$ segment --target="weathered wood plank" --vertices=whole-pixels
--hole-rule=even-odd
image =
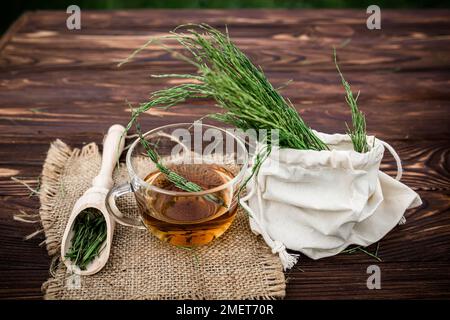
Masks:
[[[165,32],[174,25],[203,22],[214,26],[222,26],[226,24],[233,24],[243,27],[258,27],[263,32],[267,32],[267,29],[276,28],[283,28],[287,26],[318,25],[324,26],[331,25],[358,25],[363,24],[364,29],[367,16],[365,9],[349,9],[345,10],[323,9],[281,9],[277,10],[257,9],[213,10],[190,10],[151,9],[147,10],[116,10],[94,11],[84,10],[82,19],[88,32],[92,30],[101,30],[106,33],[110,30],[121,32],[128,30],[146,30],[150,27],[159,28]],[[415,26],[422,32],[435,24],[448,25],[448,17],[450,10],[446,9],[396,10],[383,9],[383,25],[387,26],[394,23],[400,25],[408,26],[408,30]],[[59,11],[35,11],[27,24],[20,32],[39,29],[46,30],[67,30],[65,23],[67,16],[63,10]]]
[[[14,65],[16,69],[20,66],[46,65],[54,67],[71,65],[104,67],[126,57],[130,51],[144,43],[149,37],[165,34],[179,24],[190,22],[194,23],[205,22],[217,27],[229,26],[231,35],[238,45],[254,58],[256,63],[282,71],[290,71],[292,67],[301,66],[306,69],[332,70],[333,66],[329,64],[332,46],[336,46],[344,58],[342,64],[348,64],[356,70],[414,70],[427,68],[436,70],[449,67],[448,53],[445,49],[449,45],[450,25],[448,21],[449,10],[432,10],[424,12],[383,10],[383,27],[381,31],[368,31],[365,23],[367,16],[364,10],[347,10],[341,11],[281,10],[277,12],[262,10],[238,10],[223,12],[217,10],[191,11],[179,12],[171,10],[143,10],[145,11],[95,12],[83,11],[83,23],[82,32],[67,31],[65,20],[67,16],[63,11],[34,13],[26,25],[15,35],[4,49],[0,63],[4,67]],[[166,62],[169,55],[159,49],[143,54],[142,61]],[[29,48],[33,48],[34,56],[29,55]],[[100,50],[102,54],[92,54]],[[35,56],[40,58],[37,62]]]
[[[396,262],[392,263],[374,262],[369,262],[357,264],[347,264],[331,260],[306,261],[287,275],[287,299],[416,299],[448,299],[450,295],[450,279],[447,275],[450,271],[450,264],[446,262],[426,263]],[[365,284],[369,275],[366,268],[371,265],[376,265],[380,267],[381,273],[381,290],[369,290]]]
[[[317,40],[299,40],[295,34],[280,33],[272,38],[257,39],[236,37],[231,33],[236,44],[253,59],[256,64],[261,65],[267,70],[282,72],[289,72],[294,68],[317,71],[329,71],[334,70],[331,57],[333,47],[337,47],[342,60],[342,64],[353,70],[372,72],[379,70],[394,71],[440,70],[449,68],[448,54],[445,49],[450,43],[450,31],[443,35],[427,37],[423,35],[416,39],[414,34],[409,37],[405,36],[401,39],[386,38],[372,39],[369,34],[364,38],[345,37],[340,39],[333,37]],[[164,35],[164,33],[151,33],[141,36],[132,34],[124,36],[97,36],[51,33],[47,36],[30,34],[14,37],[3,50],[0,59],[0,65],[7,70],[44,67],[56,69],[79,67],[92,67],[105,69],[115,65],[126,57],[136,48],[141,46],[152,36]],[[142,52],[137,59],[135,68],[142,68],[142,65],[151,62],[156,66],[183,67],[183,63],[172,59],[170,54],[156,46]],[[173,43],[167,45],[175,50],[181,48]],[[31,47],[34,55],[29,55]],[[97,49],[102,54],[95,54]]]
[[[130,118],[130,112],[125,102],[106,102],[78,100],[69,100],[65,102],[54,93],[55,100],[61,99],[62,102],[49,103],[23,104],[26,108],[11,107],[0,110],[0,136],[29,136],[37,133],[55,137],[59,134],[78,134],[82,123],[84,131],[97,135],[99,125],[106,125],[115,122],[126,124]],[[450,133],[448,108],[445,101],[404,102],[374,101],[361,98],[361,108],[366,114],[368,132],[384,140],[391,141],[401,139],[429,140],[440,139],[448,139]],[[342,133],[346,131],[345,123],[351,123],[349,108],[342,102],[312,105],[306,100],[298,100],[294,99],[293,102],[308,125],[316,130],[331,133]],[[188,105],[184,104],[166,111],[158,110],[153,110],[149,116],[142,116],[141,120],[145,128],[152,128],[173,122],[188,122],[198,120],[203,116],[221,110],[213,107],[214,101],[197,102]],[[146,101],[143,93],[141,98],[134,101]],[[11,114],[12,110],[18,110],[17,115]],[[76,108],[81,113],[76,113]],[[338,100],[344,98],[340,96]]]
[[[109,103],[115,101],[124,105],[124,99],[146,99],[150,92],[173,85],[188,82],[188,80],[151,78],[152,74],[168,73],[169,64],[161,65],[152,61],[148,61],[145,66],[141,65],[139,69],[133,68],[112,66],[105,70],[96,70],[95,77],[89,68],[81,67],[67,69],[63,67],[57,70],[43,66],[38,68],[18,71],[5,71],[0,74],[0,98],[3,102],[2,107],[7,108],[15,107],[27,104],[36,105],[55,102],[88,101]],[[352,71],[341,65],[343,72],[355,91],[361,91],[361,107],[373,99],[383,107],[383,102],[400,102],[409,101],[427,103],[436,103],[439,109],[439,103],[448,109],[450,96],[448,70],[434,71],[409,72],[405,74],[401,72],[374,72]],[[284,73],[273,71],[269,68],[265,72],[268,78],[284,95],[298,102],[318,107],[322,104],[339,103],[344,106],[344,92],[330,54],[328,63],[333,69],[329,72],[312,72],[301,67],[292,67],[288,73]],[[186,64],[182,67],[177,68],[177,72],[189,73],[195,71]],[[54,91],[55,86],[61,90],[61,95]],[[23,94],[25,90],[30,94]],[[37,95],[41,99],[35,99]]]

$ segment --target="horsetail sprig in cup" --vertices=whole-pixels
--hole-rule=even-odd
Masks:
[[[195,183],[188,180],[172,170],[162,164],[160,160],[159,156],[156,151],[151,148],[148,142],[143,136],[139,123],[135,121],[135,125],[139,138],[140,144],[142,145],[151,161],[154,163],[158,170],[166,176],[168,180],[172,183],[178,188],[184,191],[191,192],[200,192],[205,190]],[[221,199],[212,194],[207,194],[203,196],[208,200],[222,206],[224,203]]]

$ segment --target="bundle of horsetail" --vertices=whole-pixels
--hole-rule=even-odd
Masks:
[[[139,116],[152,108],[168,108],[184,102],[189,99],[208,98],[213,98],[224,112],[208,115],[213,119],[232,125],[243,130],[253,129],[278,130],[278,143],[280,147],[292,148],[302,150],[327,150],[328,146],[323,142],[305,122],[292,104],[289,99],[285,99],[270,83],[261,68],[254,65],[251,61],[231,40],[227,29],[225,34],[205,24],[198,25],[183,25],[178,27],[168,36],[150,39],[146,44],[132,53],[129,57],[119,64],[119,66],[130,61],[142,50],[153,43],[170,40],[177,42],[189,53],[189,57],[165,47],[168,51],[173,52],[175,57],[194,66],[197,72],[193,74],[171,74],[151,75],[157,78],[178,78],[189,82],[156,91],[151,94],[149,101],[140,104],[133,112],[127,130],[131,128],[136,123]],[[344,78],[338,66],[335,54],[335,62],[346,93],[346,100],[352,112],[352,129],[348,128],[348,133],[352,140],[355,151],[360,152],[368,151],[365,120],[364,116],[357,106],[357,100],[358,96],[354,97],[349,84]],[[181,185],[182,189],[189,191],[187,185]]]
[[[188,28],[185,33],[174,31],[166,39],[174,39],[184,47],[192,56],[188,57],[176,51],[175,56],[190,63],[197,68],[197,74],[173,74],[153,75],[153,77],[166,77],[191,79],[193,83],[186,83],[161,90],[152,93],[149,101],[140,105],[132,116],[131,124],[135,121],[139,115],[153,107],[160,107],[167,108],[183,102],[190,98],[214,98],[218,105],[226,112],[211,115],[211,117],[244,130],[251,129],[279,129],[279,146],[299,149],[324,150],[328,147],[320,140],[306,124],[289,101],[283,98],[267,79],[262,70],[254,65],[247,56],[234,45],[228,36],[209,26],[202,24],[196,26],[199,30]],[[132,54],[131,58],[151,43],[161,39],[152,39]],[[121,63],[128,62],[130,58]]]

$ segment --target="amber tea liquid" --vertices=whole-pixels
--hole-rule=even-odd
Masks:
[[[223,234],[231,224],[236,214],[237,205],[233,199],[233,191],[231,187],[212,194],[217,201],[213,201],[209,198],[204,196],[175,196],[153,191],[137,192],[135,194],[143,221],[149,230],[160,239],[179,246],[196,246],[208,243]],[[205,191],[224,184],[233,179],[234,175],[229,171],[221,166],[210,164],[184,164],[171,166],[171,169],[187,179],[201,186]],[[182,191],[173,184],[160,171],[153,171],[144,180],[149,184],[165,190]]]

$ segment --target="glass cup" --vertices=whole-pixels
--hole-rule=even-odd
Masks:
[[[199,191],[190,192],[176,186],[170,178],[173,174],[162,173],[148,155],[148,151],[139,139],[133,142],[126,155],[126,165],[130,182],[113,188],[107,195],[106,205],[111,215],[122,225],[147,229],[158,238],[178,246],[196,246],[206,244],[223,234],[229,228],[235,217],[237,209],[237,194],[248,164],[248,157],[244,142],[231,131],[209,125],[198,123],[181,123],[160,127],[143,134],[143,138],[159,157],[158,162],[168,169],[200,187]],[[139,211],[139,219],[122,215],[116,204],[116,198],[133,192]]]

